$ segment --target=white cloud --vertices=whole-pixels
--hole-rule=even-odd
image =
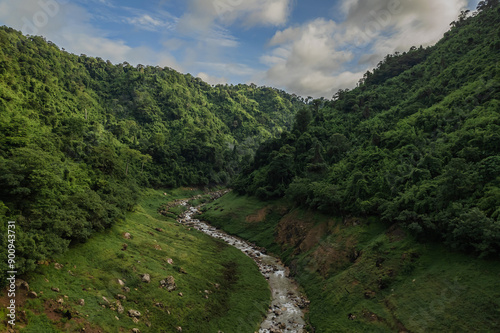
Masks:
[[[397,51],[407,51],[411,46],[430,45],[438,41],[448,29],[450,24],[467,5],[467,0],[449,0],[445,1],[427,0],[347,0],[339,4],[339,11],[345,15],[344,22],[336,22],[332,20],[319,19],[297,26],[278,31],[270,41],[271,50],[261,57],[261,62],[269,67],[264,76],[266,83],[280,86],[295,94],[330,97],[339,89],[353,88],[366,71],[372,68],[387,54]]]
[[[210,84],[214,85],[221,84],[225,84],[228,82],[227,78],[221,77],[217,77],[209,75],[203,72],[201,72],[196,75],[196,76],[200,78],[204,81]]]
[[[143,14],[135,17],[129,17],[125,18],[126,22],[135,26],[140,29],[152,31],[158,31],[164,29],[174,30],[175,25],[170,22],[160,20],[159,18],[155,18],[147,14]]]
[[[180,31],[202,33],[211,27],[215,24],[229,25],[237,23],[247,27],[262,26],[279,26],[286,23],[290,14],[291,8],[291,0],[215,0],[211,1],[201,0],[188,0],[189,6],[188,12],[181,17],[178,27]]]

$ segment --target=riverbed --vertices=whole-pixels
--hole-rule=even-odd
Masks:
[[[293,279],[289,277],[288,270],[279,259],[266,254],[265,250],[229,234],[193,217],[199,213],[199,207],[195,207],[189,206],[187,210],[178,217],[177,222],[196,229],[210,236],[224,241],[240,250],[256,262],[262,275],[266,278],[270,286],[272,297],[272,301],[269,307],[267,316],[260,326],[259,333],[301,333],[305,332],[304,310],[308,304],[307,299],[299,292],[297,284]],[[179,205],[188,206],[188,200],[182,200]]]

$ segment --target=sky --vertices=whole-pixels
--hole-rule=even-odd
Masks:
[[[309,96],[330,98],[340,89],[353,88],[366,71],[374,68],[387,54],[406,51],[413,46],[426,46],[435,44],[449,28],[449,24],[456,19],[462,10],[475,10],[478,0],[254,0],[0,0],[0,24],[20,30],[26,35],[41,35],[71,53],[99,57],[117,64],[127,62],[133,65],[139,64],[166,67],[198,77],[211,84],[227,84],[250,83],[274,87],[305,97]]]

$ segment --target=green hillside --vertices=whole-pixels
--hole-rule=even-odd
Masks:
[[[3,235],[8,220],[16,220],[20,233],[17,240],[18,272],[33,270],[38,261],[50,259],[53,255],[63,253],[70,243],[84,242],[95,232],[104,230],[125,217],[125,212],[133,208],[139,197],[139,189],[145,187],[168,187],[225,184],[240,170],[240,164],[249,160],[260,142],[273,137],[291,127],[295,110],[303,104],[300,98],[275,89],[251,85],[211,86],[190,75],[183,75],[171,69],[139,65],[134,67],[126,63],[115,65],[101,59],[70,54],[40,37],[26,37],[12,29],[3,26],[0,30],[0,208],[1,230]],[[6,249],[6,239],[1,239],[2,252]],[[3,259],[0,268],[5,268]]]
[[[234,183],[234,188],[240,193],[252,194],[262,199],[276,198],[285,196],[298,205],[338,216],[377,216],[387,223],[396,222],[421,239],[442,241],[453,248],[486,256],[500,254],[500,16],[498,2],[490,1],[492,5],[469,17],[462,16],[435,46],[427,48],[413,48],[407,52],[387,56],[373,72],[367,72],[356,89],[339,91],[332,100],[317,99],[297,113],[294,129],[281,135],[279,139],[268,141],[260,147],[252,164],[241,173]]]

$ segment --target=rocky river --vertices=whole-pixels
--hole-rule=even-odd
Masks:
[[[268,280],[272,294],[272,301],[269,307],[267,316],[260,326],[259,333],[300,333],[305,332],[304,310],[309,303],[305,297],[300,294],[296,282],[288,276],[288,270],[278,258],[265,254],[265,250],[229,234],[193,217],[199,213],[199,207],[193,207],[189,206],[187,210],[178,217],[177,221],[182,224],[199,230],[215,238],[220,239],[237,248],[253,259],[257,264],[261,273]],[[182,200],[179,205],[188,206],[188,200]]]

